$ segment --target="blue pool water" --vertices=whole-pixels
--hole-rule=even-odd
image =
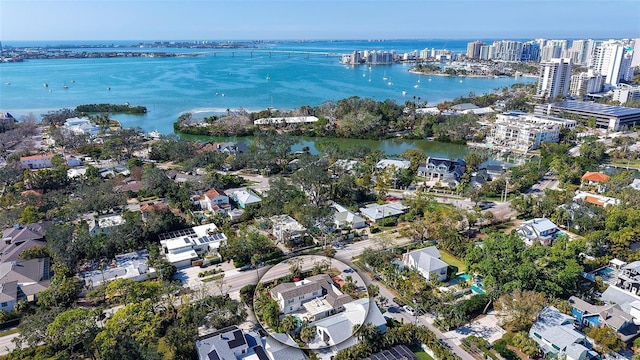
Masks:
[[[472,291],[477,294],[485,294],[484,288],[483,290],[481,283],[480,285],[479,283],[471,286]]]
[[[597,274],[602,276],[603,275],[608,275],[612,273],[613,273],[614,270],[612,268],[606,267],[597,271]]]

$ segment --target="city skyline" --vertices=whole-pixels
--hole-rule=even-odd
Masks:
[[[320,1],[316,0],[288,1],[223,0],[211,1],[142,0],[128,1],[102,1],[98,0],[72,1],[31,1],[1,0],[0,5],[0,41],[106,40],[240,40],[411,39],[566,38],[640,38],[640,2],[628,0],[616,1],[467,1],[422,1],[410,0],[392,1],[382,0]]]

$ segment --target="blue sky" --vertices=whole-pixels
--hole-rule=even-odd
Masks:
[[[451,0],[344,0],[338,1],[304,0],[289,1],[221,0],[196,1],[188,0],[75,0],[71,1],[51,0],[0,0],[0,41],[48,40],[230,40],[253,39],[386,39],[485,38],[619,38],[640,37],[640,1],[562,0],[545,1],[531,0],[473,1]]]

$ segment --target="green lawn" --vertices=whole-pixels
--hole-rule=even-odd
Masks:
[[[431,356],[424,351],[419,345],[415,344],[409,347],[409,348],[419,359],[424,360],[434,360]]]
[[[632,169],[635,169],[640,170],[640,159],[638,160],[631,160],[631,161],[620,159],[614,159],[612,162],[613,165],[619,166],[624,168],[628,167]]]
[[[459,259],[455,257],[449,253],[443,250],[440,250],[441,258],[441,260],[450,265],[455,266],[457,267],[459,272],[465,272],[467,269],[466,265]]]

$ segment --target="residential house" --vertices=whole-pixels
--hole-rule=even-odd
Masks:
[[[52,273],[49,258],[38,258],[40,259],[22,260],[0,263],[0,310],[12,311],[17,301],[23,299],[29,302],[33,302],[37,300],[37,294],[49,287]]]
[[[620,205],[620,200],[616,198],[609,197],[598,194],[576,190],[576,194],[573,198],[574,201],[582,201],[586,203],[590,203],[597,206],[602,207],[606,207],[614,205]]]
[[[638,190],[640,191],[640,179],[635,179],[627,186],[633,189]]]
[[[494,180],[497,178],[501,177],[506,171],[505,165],[488,164],[481,167],[480,166],[478,173],[482,175],[488,180]]]
[[[407,266],[411,269],[417,270],[427,281],[436,280],[442,282],[446,281],[447,277],[448,264],[441,260],[441,254],[435,246],[432,246],[408,252],[403,255],[403,264]]]
[[[233,324],[232,326],[218,330],[212,333],[201,336],[196,340],[196,347],[199,360],[238,360],[242,359],[251,360],[279,360],[283,359],[292,360],[307,360],[306,356],[300,348],[286,345],[270,336],[262,336],[254,332],[246,333]]]
[[[26,156],[20,157],[20,161],[22,169],[40,169],[53,167],[51,161],[56,154],[40,154],[38,155]]]
[[[572,307],[572,314],[580,326],[587,327],[598,327],[607,326],[613,329],[625,343],[630,343],[640,332],[640,327],[635,323],[639,320],[629,313],[623,310],[620,304],[616,304],[594,305],[572,295],[568,300]],[[637,300],[629,304],[629,308],[633,309],[634,313],[640,315],[640,301]]]
[[[2,235],[2,240],[0,243],[0,262],[8,262],[20,260],[20,254],[26,250],[36,246],[43,246],[46,244],[44,240],[46,229],[53,223],[49,221],[38,222],[24,225],[17,224],[10,228],[3,230]]]
[[[389,218],[396,218],[405,213],[406,213],[409,207],[402,204],[399,200],[398,202],[393,202],[380,205],[381,204],[371,204],[367,205],[363,208],[360,208],[360,213],[372,223],[376,223],[384,219]]]
[[[299,243],[307,232],[306,228],[290,216],[285,214],[286,215],[279,215],[271,217],[273,235],[275,236],[278,242],[282,242],[286,244]]]
[[[420,165],[417,172],[418,176],[425,177],[427,181],[432,181],[441,182],[454,187],[458,185],[466,169],[466,162],[459,158],[453,160],[442,158],[429,157],[425,163]]]
[[[386,159],[382,159],[376,164],[375,169],[378,170],[382,170],[388,168],[394,167],[396,171],[407,169],[409,168],[411,164],[410,161],[404,160]]]
[[[61,128],[62,131],[68,134],[79,135],[97,135],[100,131],[100,129],[86,117],[82,118],[75,117],[77,118],[71,118],[66,120],[64,125]]]
[[[528,246],[532,245],[538,240],[543,246],[550,246],[557,236],[559,230],[557,226],[547,218],[537,218],[523,222],[517,227],[515,231],[524,241]]]
[[[336,229],[342,229],[346,228],[359,229],[366,227],[367,223],[365,219],[355,214],[344,207],[338,204],[333,203],[331,207],[334,211],[334,225]]]
[[[227,237],[219,231],[215,224],[207,224],[161,234],[159,236],[162,253],[170,263],[179,268],[192,266],[194,261],[200,260],[200,254],[216,252],[220,245],[226,241]]]
[[[224,213],[232,208],[229,202],[229,198],[223,191],[213,188],[204,193],[204,195],[200,199],[200,205],[202,209],[207,210],[213,212]]]
[[[81,272],[80,276],[88,287],[93,287],[98,286],[107,281],[118,279],[132,279],[136,281],[141,281],[156,278],[157,274],[155,269],[149,266],[149,254],[147,249],[124,254],[116,255],[114,261],[102,267],[97,266],[88,271]]]
[[[584,185],[591,186],[595,186],[597,191],[601,192],[605,191],[606,183],[610,180],[609,176],[603,173],[599,172],[586,172],[582,177],[582,181],[581,186]]]
[[[636,295],[640,289],[640,261],[635,261],[622,266],[622,270],[618,274],[618,278],[616,284],[619,287]]]
[[[350,296],[343,294],[337,288],[330,277],[325,274],[320,274],[295,282],[283,283],[276,286],[270,290],[270,295],[278,304],[281,312],[285,314],[289,314],[305,308],[309,312],[305,304],[311,301],[318,299],[327,300],[322,305],[327,305],[326,310],[323,306],[324,315],[314,310],[310,314],[311,320],[314,318],[323,318],[327,316],[331,313],[341,311],[344,303],[351,300]]]
[[[247,189],[242,189],[237,191],[236,191],[231,194],[232,199],[237,203],[240,208],[245,209],[249,206],[259,203],[263,200],[251,190]]]
[[[344,311],[311,323],[310,325],[316,327],[316,338],[308,346],[314,348],[337,345],[351,338],[353,329],[367,323],[369,309],[377,306],[368,298],[362,298],[344,303]],[[372,323],[376,328],[383,327],[386,331],[386,325],[382,324],[377,316],[368,319],[375,321]]]
[[[89,227],[89,231],[92,236],[100,234],[108,234],[113,231],[118,227],[125,223],[125,219],[119,214],[109,214],[107,215],[102,215],[97,218],[93,218],[87,221]]]
[[[584,360],[591,357],[590,352],[591,346],[587,340],[585,335],[577,331],[574,327],[574,320],[572,316],[566,315],[553,306],[546,306],[538,315],[538,319],[532,326],[529,331],[529,337],[535,341],[546,356],[561,358],[565,355],[568,360]]]

